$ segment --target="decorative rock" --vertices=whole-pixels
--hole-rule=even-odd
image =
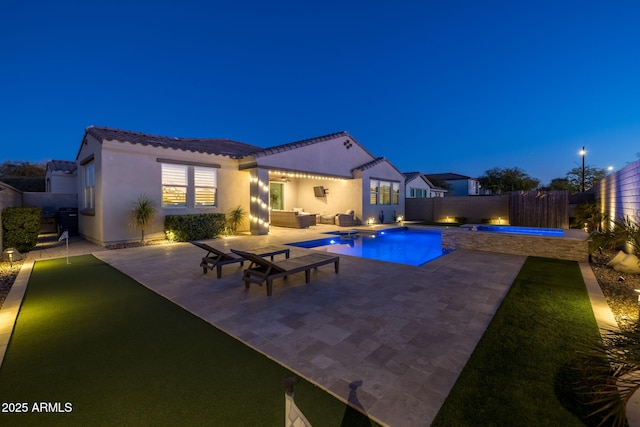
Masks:
[[[640,273],[640,261],[636,255],[629,254],[625,256],[623,260],[613,266],[613,269],[619,272],[626,273]]]

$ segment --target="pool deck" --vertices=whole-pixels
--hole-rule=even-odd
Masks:
[[[242,269],[239,264],[224,266],[222,279],[215,279],[215,271],[204,275],[198,264],[205,251],[187,243],[183,243],[106,251],[85,241],[70,242],[70,254],[91,253],[160,294],[365,412],[386,426],[428,426],[434,418],[525,260],[526,256],[462,250],[458,250],[420,267],[408,266],[341,255],[340,273],[336,274],[330,265],[311,272],[311,283],[305,285],[303,273],[274,281],[273,296],[267,297],[265,288],[254,285],[246,292],[240,276]],[[318,226],[303,230],[273,227],[267,236],[238,236],[211,240],[206,242],[226,251],[231,248],[245,250],[323,237],[336,226]],[[605,327],[614,320],[588,265],[580,263],[594,306],[594,311]],[[65,247],[32,252],[15,285],[16,295],[27,281],[33,259],[65,256]],[[309,253],[311,249],[291,247],[291,257]],[[0,354],[4,353],[1,340],[4,333],[0,329]]]

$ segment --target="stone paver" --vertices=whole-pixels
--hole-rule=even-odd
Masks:
[[[428,426],[432,421],[525,260],[523,256],[459,250],[419,268],[346,256],[341,256],[340,274],[335,274],[331,265],[312,271],[311,284],[304,284],[304,273],[274,282],[273,296],[266,297],[266,289],[254,285],[246,292],[240,278],[242,269],[239,265],[225,266],[221,280],[215,279],[215,271],[204,275],[198,263],[204,254],[201,249],[186,243],[109,251],[76,239],[70,243],[70,255],[91,253],[164,296],[362,410],[384,424],[395,426]],[[243,236],[212,240],[207,242],[223,250],[234,248],[243,250],[317,238],[331,226],[318,226],[308,230],[274,228],[269,236]],[[32,260],[66,256],[66,247],[59,245],[30,254]],[[299,256],[310,250],[292,247],[291,256]],[[27,283],[29,271],[21,273],[21,281]]]
[[[256,286],[245,291],[239,266],[226,266],[220,280],[211,271],[204,276],[198,265],[203,251],[189,243],[101,252],[97,256],[152,289],[345,400],[357,400],[364,411],[384,424],[401,427],[430,424],[522,265],[526,257],[458,250],[420,268],[341,255],[340,274],[335,274],[331,265],[312,271],[310,284],[304,284],[304,273],[274,282],[273,296],[267,298],[266,289]],[[270,236],[251,236],[212,240],[207,243],[222,248],[252,249],[263,246],[317,238],[311,230],[278,230]],[[292,248],[291,257],[307,253],[310,249]],[[357,381],[357,390],[349,386]]]

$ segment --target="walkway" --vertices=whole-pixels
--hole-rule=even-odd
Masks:
[[[157,292],[343,399],[348,400],[384,424],[399,427],[429,425],[435,416],[522,265],[526,257],[483,252],[457,251],[419,268],[341,255],[340,273],[336,275],[331,265],[312,272],[311,284],[305,284],[303,273],[274,282],[273,297],[267,297],[265,288],[254,286],[246,292],[240,278],[241,267],[235,265],[225,266],[221,280],[216,279],[213,271],[203,275],[198,263],[204,252],[193,245],[183,243],[111,251],[99,250],[95,255]],[[295,230],[275,228],[269,236],[244,236],[212,240],[208,243],[223,249],[233,248],[249,250],[264,246],[318,238],[324,229],[319,226],[311,230]],[[291,256],[301,255],[309,249],[291,248]],[[357,383],[356,393],[349,387]]]

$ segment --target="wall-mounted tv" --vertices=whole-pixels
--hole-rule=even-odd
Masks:
[[[316,186],[315,188],[314,186],[314,193],[315,197],[325,197],[325,192],[324,187],[320,186]]]

